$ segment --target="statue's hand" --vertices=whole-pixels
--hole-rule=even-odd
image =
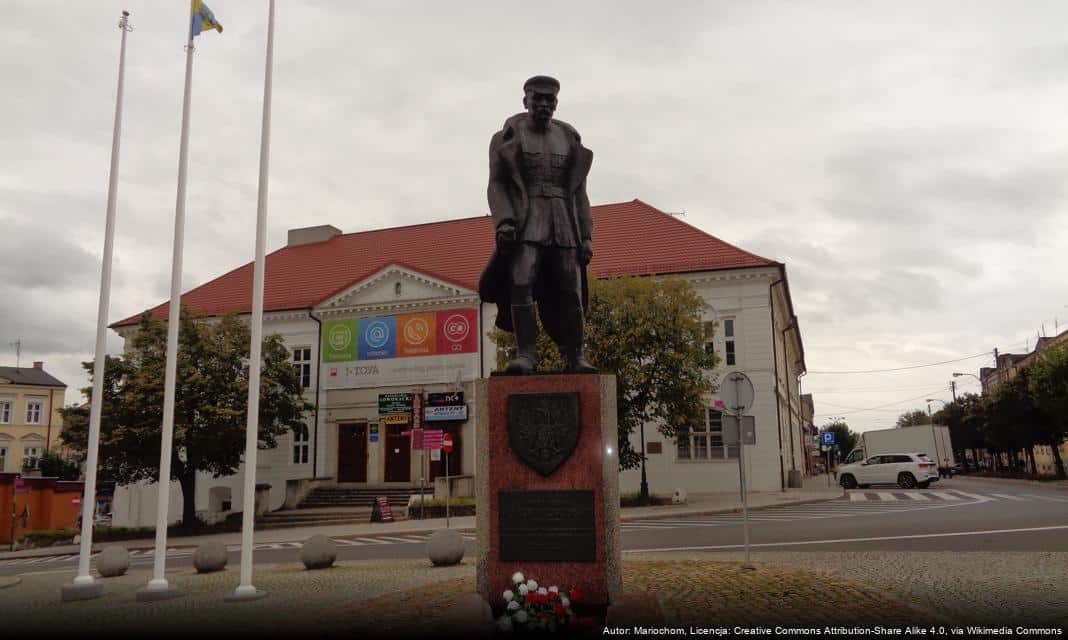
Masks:
[[[512,250],[516,243],[516,232],[514,224],[508,222],[504,222],[497,228],[496,239],[496,243],[497,247],[501,252],[506,253]]]
[[[593,256],[592,244],[592,240],[587,239],[582,241],[581,246],[578,251],[578,260],[581,265],[584,266],[588,265]]]

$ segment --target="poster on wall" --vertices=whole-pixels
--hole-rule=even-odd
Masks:
[[[478,310],[473,308],[389,316],[380,316],[348,320],[329,320],[323,322],[321,381],[326,389],[355,388],[412,384],[425,384],[455,380],[458,374],[470,380],[478,376]]]

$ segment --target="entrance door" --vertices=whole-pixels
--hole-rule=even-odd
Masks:
[[[412,428],[404,425],[386,425],[386,461],[384,477],[384,482],[410,482],[411,461],[410,436],[401,434],[401,432]]]
[[[367,482],[367,426],[365,422],[355,424],[338,424],[338,482]]]

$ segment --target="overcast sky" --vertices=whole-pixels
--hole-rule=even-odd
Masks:
[[[895,373],[835,375],[820,372],[894,368],[1031,348],[1044,322],[1047,335],[1068,324],[1068,3],[1052,2],[619,2],[361,2],[280,0],[277,13],[268,249],[283,246],[288,228],[332,223],[346,232],[485,214],[486,149],[490,134],[521,107],[521,83],[532,74],[552,74],[562,81],[558,117],[574,124],[597,155],[588,188],[594,204],[642,199],[730,243],[786,263],[809,366],[802,388],[814,394],[818,423],[839,415],[859,430],[891,426],[897,415],[930,397],[948,400],[951,373],[991,365],[990,356]],[[0,363],[15,365],[14,340],[22,340],[22,364],[37,360],[70,386],[67,402],[80,401],[81,361],[92,359],[120,34],[115,25],[121,9],[129,9],[135,30],[129,34],[111,320],[123,318],[168,299],[188,3],[7,1],[0,45],[0,149]],[[267,2],[215,0],[209,4],[226,29],[198,37],[194,66],[184,285],[188,289],[253,259]],[[960,377],[960,391],[978,390],[974,378]]]

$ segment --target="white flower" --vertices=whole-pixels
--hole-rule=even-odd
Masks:
[[[548,588],[548,592],[557,593],[559,591],[557,586],[552,586]]]
[[[508,611],[514,611],[520,608],[520,606],[518,602],[513,600],[508,603],[507,607]]]
[[[526,585],[529,591],[536,591],[538,588],[538,584],[535,580],[531,579],[527,581]]]
[[[537,591],[538,594],[543,595],[547,595],[548,592],[546,588],[542,587],[540,587]]]
[[[511,590],[505,590],[503,593],[503,598],[505,601],[509,601],[513,600],[515,593]]]
[[[514,614],[513,618],[516,623],[522,624],[527,622],[528,618],[526,611],[520,610]]]
[[[517,584],[522,583],[526,580],[521,572],[517,572],[513,574],[512,579],[513,583]]]
[[[512,631],[512,622],[511,618],[507,615],[502,615],[497,622],[497,626],[499,630],[506,631]]]
[[[520,584],[518,588],[520,594],[524,596],[527,595],[527,594],[529,590],[526,584]]]
[[[566,596],[561,596],[560,601],[561,605],[567,608],[570,604],[570,599]]]

